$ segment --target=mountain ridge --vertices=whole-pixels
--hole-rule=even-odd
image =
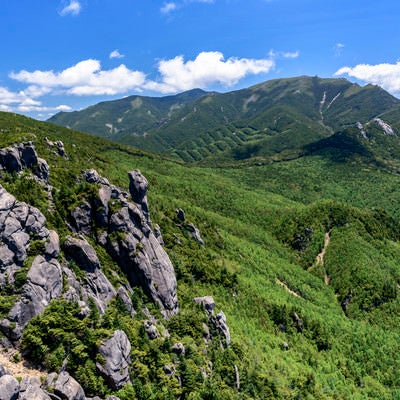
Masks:
[[[293,78],[270,80],[247,88],[225,93],[209,93],[196,91],[194,96],[182,94],[167,97],[170,108],[156,111],[141,103],[142,98],[137,96],[135,105],[126,102],[124,108],[119,110],[120,100],[103,103],[75,113],[60,113],[50,118],[49,122],[77,128],[86,132],[140,148],[165,154],[188,161],[197,161],[206,160],[217,153],[226,158],[235,159],[234,153],[246,154],[246,147],[257,147],[259,153],[273,153],[285,150],[288,146],[297,148],[332,134],[343,127],[353,125],[359,122],[363,124],[382,114],[389,115],[395,113],[400,101],[377,86],[369,85],[362,87],[343,79],[301,76]],[[100,109],[105,103],[114,113],[105,120],[105,115]],[[124,121],[125,115],[135,114],[136,123],[132,124]],[[178,96],[184,96],[186,100],[176,107]],[[89,110],[93,117],[87,118]],[[171,111],[171,102],[175,108]]]

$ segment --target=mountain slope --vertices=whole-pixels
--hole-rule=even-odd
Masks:
[[[399,175],[388,167],[394,160],[386,159],[385,163],[371,162],[377,154],[391,156],[378,148],[395,142],[399,138],[386,135],[373,122],[364,139],[359,129],[318,141],[301,156],[286,162],[216,169],[196,167],[79,133],[12,114],[0,113],[0,148],[32,140],[39,157],[48,161],[50,190],[29,177],[35,176],[35,165],[24,169],[20,175],[1,171],[0,184],[16,198],[38,208],[47,219],[46,227],[59,233],[62,251],[56,260],[64,266],[60,298],[49,302],[49,306],[27,324],[19,348],[24,356],[45,366],[48,372],[65,370],[79,381],[88,396],[117,394],[120,399],[177,398],[263,399],[312,398],[330,399],[367,398],[392,399],[399,397],[397,361],[400,339],[398,285],[400,281],[400,208]],[[108,301],[104,314],[92,303],[85,315],[78,304],[62,297],[72,288],[72,274],[83,283],[88,274],[71,261],[64,243],[77,229],[77,215],[89,207],[97,217],[80,224],[80,240],[86,240],[97,254],[103,272],[115,290],[128,279],[109,247],[102,244],[104,231],[99,220],[103,207],[94,207],[100,189],[106,191],[104,182],[92,183],[83,179],[82,172],[94,169],[116,188],[129,189],[128,172],[139,168],[150,184],[147,195],[153,231],[159,224],[166,252],[173,263],[177,281],[179,312],[168,319],[163,318],[156,298],[136,285],[129,294],[136,313],[133,317],[119,299]],[[124,331],[131,345],[128,383],[118,390],[96,374],[105,361],[99,345],[122,336]],[[21,294],[7,285],[1,287],[0,310],[4,320]],[[348,140],[348,135],[373,154],[356,151],[337,160]],[[116,222],[121,221],[123,205],[112,199],[107,205]],[[117,248],[123,249],[130,231],[113,233]],[[199,301],[215,311],[211,315],[192,299],[213,295],[214,306],[209,298]],[[40,255],[43,250],[40,238],[33,238],[32,255]],[[216,321],[224,321],[229,327],[230,337],[220,333],[224,331]],[[142,204],[142,199],[129,200],[131,212]],[[193,226],[198,229],[205,244],[201,245],[193,235]],[[18,273],[15,280],[24,286],[26,274]],[[66,158],[53,144],[62,140]],[[152,322],[160,335],[152,336],[148,321]],[[29,257],[23,271],[31,267]]]
[[[201,96],[192,98],[172,113],[167,110],[155,115],[151,107],[146,103],[147,98],[136,97],[140,114],[125,104],[124,108],[120,108],[121,101],[103,103],[77,113],[59,113],[48,121],[61,125],[74,127],[95,135],[105,136],[106,124],[115,127],[115,133],[106,135],[110,139],[144,149],[155,151],[175,156],[187,161],[196,161],[209,158],[222,157],[226,159],[241,159],[256,156],[269,157],[276,153],[292,151],[316,140],[326,137],[345,126],[352,125],[358,122],[366,123],[375,117],[388,112],[399,105],[399,101],[380,88],[372,85],[361,87],[344,79],[323,79],[315,77],[300,77],[268,81],[243,90],[221,94],[217,93],[205,93]],[[153,126],[143,123],[151,112]],[[112,115],[102,111],[106,104]],[[126,115],[132,115],[132,119],[127,120]]]

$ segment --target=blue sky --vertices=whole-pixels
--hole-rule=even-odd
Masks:
[[[59,111],[79,110],[95,103],[135,94],[155,96],[169,95],[196,87],[223,92],[242,88],[270,79],[303,75],[326,77],[344,77],[361,84],[370,83],[378,84],[394,95],[400,98],[400,2],[393,0],[369,1],[349,0],[133,0],[0,0],[0,47],[1,51],[0,72],[0,110],[21,113],[43,120]]]

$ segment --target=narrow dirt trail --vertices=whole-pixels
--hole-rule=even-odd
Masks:
[[[301,295],[291,289],[283,282],[278,279],[276,279],[276,283],[283,287],[284,287],[285,290],[291,294],[296,297],[303,298]]]
[[[326,232],[325,234],[324,245],[322,251],[317,255],[316,260],[316,264],[319,265],[317,264],[323,265],[324,263],[324,258],[328,245],[329,247],[330,239],[330,232]],[[329,285],[330,279],[328,275],[326,274],[325,273],[324,281],[326,285]]]

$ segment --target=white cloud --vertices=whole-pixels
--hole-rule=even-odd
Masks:
[[[275,59],[275,58],[279,58],[294,59],[299,57],[300,53],[300,51],[298,50],[292,52],[276,51],[272,49],[271,49],[268,54],[270,58]]]
[[[236,58],[232,57],[226,60],[221,52],[202,52],[192,61],[185,62],[183,56],[178,56],[172,59],[160,61],[158,67],[159,72],[161,76],[161,82],[150,81],[146,83],[145,87],[151,90],[158,91],[162,93],[171,93],[198,87],[205,88],[217,84],[221,84],[228,87],[233,85],[246,76],[252,74],[267,73],[275,66],[274,61],[267,59],[258,59]]]
[[[16,73],[12,72],[9,76],[13,79],[29,85],[21,94],[26,97],[36,97],[61,91],[66,94],[79,96],[96,95],[109,95],[124,94],[131,91],[151,90],[161,93],[171,93],[191,89],[196,87],[205,88],[218,84],[228,87],[237,83],[246,76],[267,73],[274,68],[275,62],[270,59],[253,59],[232,57],[225,60],[222,52],[202,52],[194,60],[184,61],[183,56],[178,56],[172,59],[159,61],[158,70],[160,77],[157,81],[146,79],[145,73],[128,69],[124,64],[109,70],[102,70],[100,61],[92,59],[84,60],[59,72],[38,70],[31,72],[23,70]]]
[[[123,64],[111,70],[101,70],[101,63],[97,60],[89,59],[80,62],[60,72],[48,71],[38,71],[30,72],[23,70],[17,73],[11,73],[10,77],[15,80],[33,85],[40,88],[44,91],[48,90],[49,92],[53,89],[58,88],[63,89],[66,93],[79,96],[86,95],[113,95],[127,92],[131,90],[139,90],[145,81],[145,74],[139,71],[131,71]]]
[[[80,12],[82,7],[81,6],[80,2],[76,0],[69,0],[68,4],[67,4],[62,8],[60,12],[59,12],[61,16],[72,15],[78,15]],[[62,3],[65,4],[65,1]]]
[[[117,59],[124,58],[124,55],[120,53],[118,49],[113,50],[109,55],[109,58],[112,59]]]
[[[173,2],[167,2],[169,3],[164,3],[163,7],[160,8],[161,13],[166,14],[168,14],[173,11],[177,9],[177,4]]]
[[[64,105],[53,107],[44,106],[41,102],[32,97],[30,97],[30,93],[33,92],[29,86],[25,91],[13,92],[8,89],[4,87],[0,87],[0,111],[6,111],[10,112],[12,111],[25,113],[26,112],[37,112],[42,111],[51,112],[65,110],[71,110],[71,107]],[[42,95],[44,93],[40,94],[37,92],[38,95]]]
[[[374,65],[364,64],[360,64],[353,67],[343,67],[334,73],[335,76],[347,75],[362,81],[378,85],[393,94],[400,95],[400,60],[395,64],[383,63]]]

